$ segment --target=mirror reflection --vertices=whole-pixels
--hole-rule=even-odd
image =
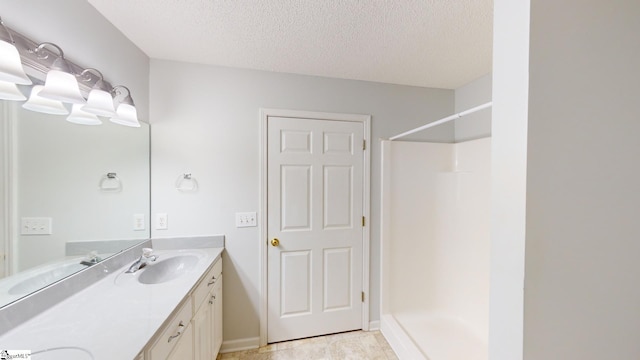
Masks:
[[[2,204],[0,211],[0,251],[4,253],[0,258],[0,307],[62,278],[93,265],[107,257],[150,237],[149,224],[150,193],[149,166],[149,126],[143,123],[137,128],[118,125],[104,119],[100,125],[80,125],[66,121],[66,116],[52,115],[29,111],[22,108],[22,102],[1,101],[0,108],[2,134],[0,138],[0,184]]]

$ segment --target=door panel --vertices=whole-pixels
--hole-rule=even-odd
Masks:
[[[267,229],[269,240],[276,238],[280,241],[276,246],[269,245],[267,262],[268,276],[268,342],[274,342],[357,329],[362,328],[362,304],[360,298],[362,287],[362,258],[363,230],[362,226],[364,153],[360,146],[364,137],[364,126],[357,122],[271,117],[267,121],[268,132],[267,165]]]
[[[324,229],[335,228],[351,228],[354,216],[352,203],[353,199],[352,193],[353,189],[352,176],[353,167],[349,166],[324,166],[324,190],[323,194],[324,222]]]
[[[281,316],[288,316],[304,314],[309,314],[311,311],[311,251],[281,251],[281,258]]]
[[[324,252],[324,309],[325,311],[332,310],[348,309],[352,303],[351,283],[350,285],[352,263],[351,248],[344,248],[340,249],[325,249]]]
[[[311,166],[287,165],[281,166],[281,195],[280,204],[282,204],[280,209],[281,215],[281,231],[298,230],[310,230],[311,222]]]

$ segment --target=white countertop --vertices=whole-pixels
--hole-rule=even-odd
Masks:
[[[144,269],[137,274],[122,274],[130,265],[130,263],[92,285],[54,306],[0,337],[0,348],[11,350],[31,350],[33,354],[41,350],[65,347],[82,348],[91,352],[96,360],[119,360],[134,359],[174,310],[189,293],[209,267],[220,257],[224,248],[206,248],[202,249],[168,250],[158,250],[153,253],[159,256],[158,261],[180,254],[188,253],[198,255],[200,259],[194,267],[183,275],[173,280],[157,284],[141,284],[134,280]],[[56,359],[56,351],[33,355],[34,359]],[[60,352],[64,359],[68,360],[73,358]],[[79,359],[87,359],[86,354],[80,354]]]

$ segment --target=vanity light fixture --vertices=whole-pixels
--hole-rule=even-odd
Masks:
[[[22,101],[27,99],[21,91],[17,87],[14,83],[0,80],[0,99],[7,100],[18,101]]]
[[[46,98],[74,104],[82,104],[86,102],[80,92],[78,82],[71,69],[71,67],[64,57],[64,53],[60,47],[50,42],[43,42],[33,51],[39,55],[46,46],[50,46],[56,49],[60,56],[56,58],[47,74],[44,89],[40,92],[40,96]],[[46,54],[41,59],[45,59],[50,55]]]
[[[33,111],[43,113],[57,115],[66,115],[70,113],[62,103],[62,102],[45,98],[39,95],[44,87],[41,85],[34,85],[31,91],[31,94],[27,102],[22,105],[23,108]]]
[[[29,98],[21,107],[29,110],[43,113],[59,115],[69,115],[67,121],[87,125],[97,125],[103,123],[97,116],[109,118],[111,122],[130,127],[141,127],[129,88],[121,85],[114,88],[105,80],[102,73],[96,69],[81,67],[65,58],[63,50],[56,44],[49,42],[36,42],[6,26],[0,17],[0,100],[24,101],[26,97],[17,85],[32,85],[32,80],[38,85],[32,86]],[[121,95],[123,96],[116,109],[114,100]],[[122,89],[126,89],[126,96],[124,96]],[[72,107],[63,103],[78,105]],[[70,116],[69,109],[73,109]]]
[[[0,17],[0,80],[18,84],[30,85],[32,82],[26,75],[22,66],[21,59],[13,37],[10,30],[6,27]]]
[[[73,104],[71,114],[65,119],[69,122],[82,125],[101,125],[102,121],[94,114],[85,111],[82,104]]]
[[[130,95],[130,91],[127,87],[122,85],[117,85],[119,86],[114,87],[112,91],[116,96],[122,95],[121,89],[127,89],[127,95],[123,99],[118,106],[116,111],[117,115],[110,119],[111,122],[122,125],[132,127],[139,127],[141,126],[138,120],[137,115],[137,111],[134,104],[132,97]]]
[[[83,111],[93,114],[106,117],[112,117],[116,115],[112,96],[101,72],[96,69],[90,68],[84,70],[80,75],[84,77],[86,74],[91,73],[97,75],[98,79],[94,85],[88,96],[87,104],[81,107]]]

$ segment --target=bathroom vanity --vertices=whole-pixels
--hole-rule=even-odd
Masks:
[[[211,359],[216,357],[222,342],[222,257],[223,247],[200,247],[189,248],[156,247],[153,253],[158,258],[134,273],[125,273],[131,267],[132,261],[111,270],[107,265],[98,264],[93,267],[103,266],[104,277],[89,286],[22,323],[0,336],[0,348],[12,350],[30,350],[34,359],[134,359],[138,360],[183,359]],[[140,247],[130,250],[140,257]]]
[[[156,335],[143,352],[139,354],[136,360],[144,359],[148,360],[169,359],[181,360],[186,359],[212,359],[216,357],[222,343],[222,259],[214,260],[212,266],[174,312],[173,316],[168,319],[163,327],[157,331]]]

